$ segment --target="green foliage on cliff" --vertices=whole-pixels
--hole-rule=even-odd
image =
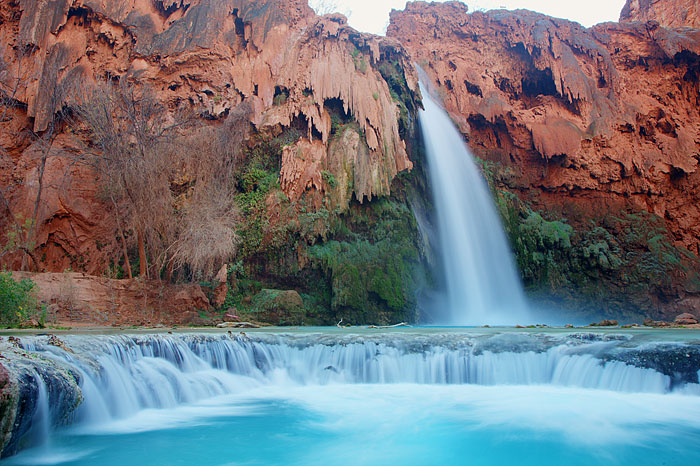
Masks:
[[[346,212],[332,209],[330,199],[325,196],[318,205],[318,194],[305,194],[298,202],[291,202],[279,189],[275,167],[256,162],[253,156],[241,171],[238,182],[241,192],[238,199],[243,217],[238,232],[241,238],[241,266],[237,270],[238,288],[226,301],[243,313],[256,311],[250,299],[263,288],[297,290],[304,299],[305,315],[298,319],[307,324],[333,324],[342,318],[348,323],[365,324],[393,323],[415,319],[415,295],[420,276],[425,275],[422,264],[417,226],[406,200],[400,196],[378,198],[364,204],[353,201]],[[401,177],[393,191],[401,194],[403,185],[411,182],[412,177]],[[337,182],[331,173],[323,172],[324,182],[330,186]]]
[[[310,248],[309,253],[312,264],[326,274],[330,291],[330,308],[338,318],[353,324],[376,323],[394,323],[401,320],[412,320],[415,303],[415,290],[419,287],[415,269],[420,268],[420,258],[416,235],[417,227],[411,211],[406,205],[389,198],[381,198],[365,206],[355,205],[341,220],[345,228],[338,238]]]
[[[687,292],[700,292],[700,259],[684,248],[675,245],[663,219],[649,212],[630,210],[615,212],[600,212],[598,216],[578,223],[575,229],[565,218],[552,212],[537,212],[511,192],[503,189],[508,169],[496,163],[482,161],[483,171],[495,193],[495,200],[527,291],[532,296],[541,301],[565,305],[582,313],[635,317],[658,314],[661,300],[678,294],[678,284]]]
[[[268,223],[266,212],[265,200],[270,192],[275,189],[279,189],[278,179],[281,156],[281,148],[285,140],[281,138],[277,140],[261,140],[247,155],[246,162],[236,174],[237,189],[239,193],[236,197],[243,221],[239,223],[238,233],[241,240],[239,255],[245,258],[250,256],[259,251],[263,241],[263,235]]]
[[[399,132],[401,137],[405,140],[409,132],[410,124],[410,114],[415,112],[414,96],[408,87],[401,64],[396,60],[385,60],[380,62],[377,68],[389,87],[390,92],[393,99],[399,107]]]
[[[35,285],[30,279],[23,279],[19,281],[14,280],[10,272],[0,272],[0,325],[5,326],[16,326],[31,319],[35,319],[42,324],[43,320],[43,311],[42,306],[37,298],[35,290]]]

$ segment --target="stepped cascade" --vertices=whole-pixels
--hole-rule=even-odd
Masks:
[[[16,427],[5,454],[25,449],[6,464],[91,464],[105,457],[108,465],[127,461],[109,446],[150,436],[164,445],[181,435],[184,443],[192,436],[215,435],[221,422],[244,429],[271,428],[284,421],[295,435],[331,435],[338,416],[351,423],[355,410],[361,410],[360,431],[364,433],[367,414],[374,402],[393,413],[395,403],[417,405],[411,409],[440,409],[429,405],[432,393],[441,393],[455,403],[455,409],[479,417],[482,403],[502,405],[502,397],[514,397],[512,403],[540,403],[544,392],[557,401],[552,416],[559,420],[574,395],[593,403],[654,404],[682,403],[692,415],[700,398],[700,353],[694,343],[670,343],[641,336],[585,333],[526,333],[485,330],[435,332],[420,330],[383,333],[272,333],[90,336],[24,337],[15,351],[5,348],[6,366],[24,382],[15,419]],[[279,462],[296,441],[292,436],[290,445],[281,444]],[[169,448],[142,452],[148,456],[170,454]],[[207,450],[212,458],[226,457],[230,451]],[[402,420],[393,418],[383,420],[401,431]],[[308,416],[321,416],[329,425],[307,420]],[[689,422],[687,435],[695,435],[694,421]],[[226,444],[234,439],[225,437],[210,441]],[[260,452],[249,449],[244,453],[254,459]],[[307,458],[288,464],[308,464]],[[183,443],[186,452],[194,446]],[[212,434],[202,433],[211,425]]]

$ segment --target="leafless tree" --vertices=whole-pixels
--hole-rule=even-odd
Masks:
[[[192,270],[211,277],[222,264],[233,257],[236,252],[238,241],[235,231],[238,214],[235,198],[236,190],[234,185],[235,171],[249,133],[251,108],[246,102],[235,109],[220,128],[202,128],[199,134],[195,133],[191,141],[200,148],[198,158],[187,161],[191,164],[194,160],[196,167],[189,166],[189,171],[196,174],[195,188],[182,216],[176,240],[173,244],[172,259],[174,266],[179,267],[187,266]],[[202,141],[208,141],[203,147]]]
[[[83,96],[83,104],[78,107],[78,115],[88,128],[91,141],[97,150],[88,152],[95,157],[86,159],[101,175],[106,184],[105,191],[113,207],[121,239],[127,276],[132,277],[127,252],[125,219],[137,234],[140,268],[140,275],[146,277],[148,273],[146,243],[156,243],[165,234],[165,220],[172,209],[169,182],[171,167],[177,166],[177,162],[169,159],[167,152],[172,148],[168,141],[176,125],[168,119],[168,114],[148,87],[134,85],[123,79],[116,84],[105,81],[86,89]]]
[[[119,83],[101,82],[85,92],[83,105],[79,106],[78,115],[88,128],[93,150],[88,150],[90,164],[100,173],[105,183],[105,190],[113,207],[120,235],[127,274],[131,277],[126,236],[129,228],[136,232],[141,276],[158,275],[165,269],[167,278],[171,279],[173,271],[187,266],[191,272],[208,275],[236,252],[235,222],[237,218],[234,199],[233,171],[249,126],[249,114],[242,110],[234,111],[225,124],[217,128],[196,125],[191,116],[173,115],[161,105],[147,86],[137,86],[122,78]],[[147,267],[147,257],[151,258],[151,267]]]

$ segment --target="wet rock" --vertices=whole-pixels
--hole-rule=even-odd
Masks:
[[[671,344],[657,344],[647,348],[643,347],[632,349],[622,348],[615,351],[602,359],[621,361],[634,366],[652,369],[669,376],[671,380],[671,388],[686,383],[698,383],[698,371],[700,371],[700,347],[687,345]]]
[[[19,449],[29,446],[34,438],[38,437],[43,427],[53,428],[69,424],[72,420],[75,410],[82,401],[82,393],[79,387],[79,375],[68,366],[56,361],[31,355],[11,342],[0,341],[0,416],[0,459],[16,453]],[[35,419],[35,413],[40,409],[46,409],[48,426],[42,426],[40,420]],[[39,405],[41,391],[45,391],[47,405],[43,407]]]

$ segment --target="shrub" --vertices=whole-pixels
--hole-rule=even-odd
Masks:
[[[35,285],[30,279],[23,279],[19,281],[13,280],[11,272],[0,272],[0,325],[7,326],[16,326],[30,319],[37,319],[42,325],[44,319],[43,310],[35,291]]]

